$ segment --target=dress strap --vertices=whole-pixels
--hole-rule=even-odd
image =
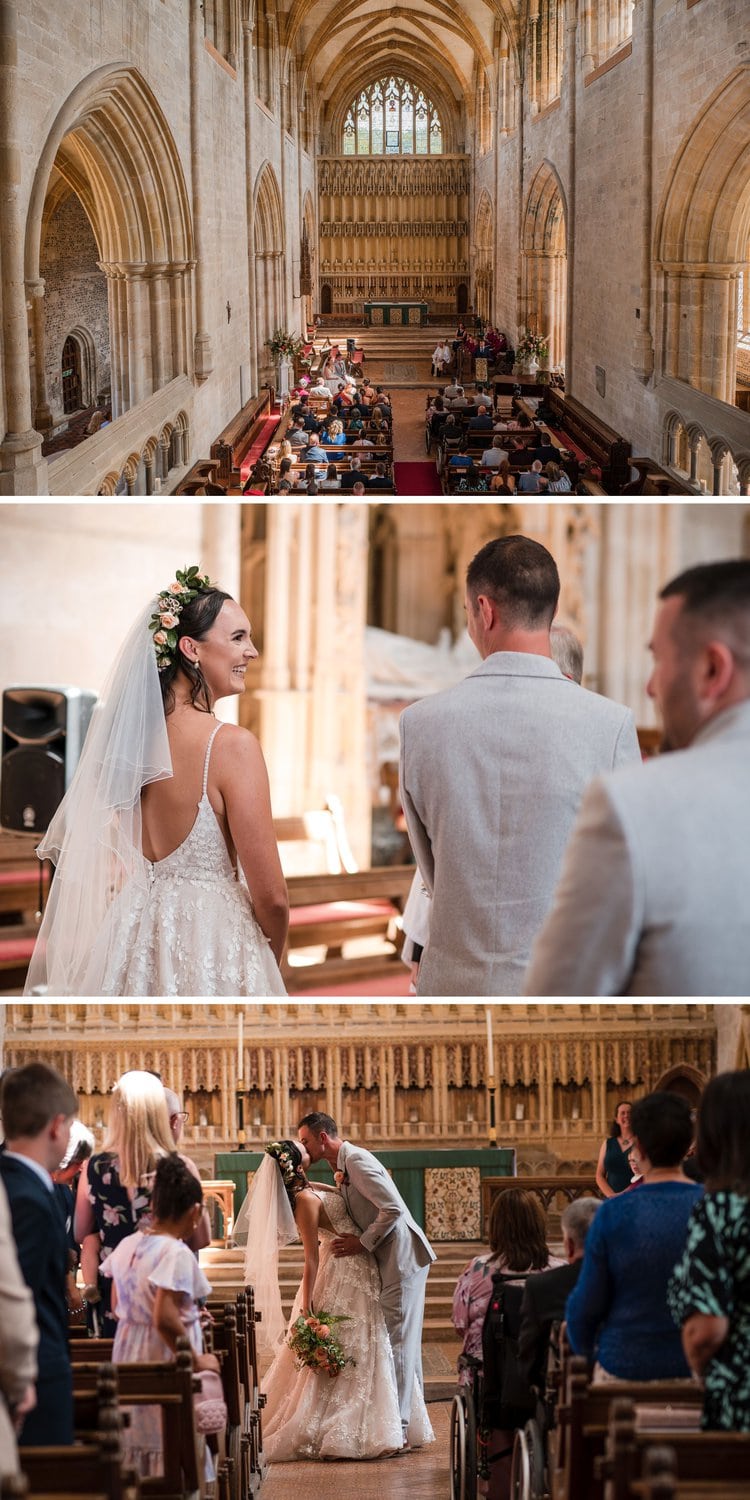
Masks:
[[[207,792],[207,787],[210,757],[213,744],[215,738],[222,726],[222,723],[218,723],[210,736],[207,746],[204,764],[202,791],[202,796],[205,797]]]

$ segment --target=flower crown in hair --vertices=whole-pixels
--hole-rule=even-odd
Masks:
[[[214,587],[209,578],[200,574],[197,565],[175,573],[175,581],[158,594],[156,609],[149,622],[149,628],[152,632],[156,654],[158,671],[162,672],[173,664],[177,646],[177,627],[183,608],[194,600],[200,593],[208,591]]]
[[[265,1148],[266,1153],[275,1160],[280,1171],[284,1185],[288,1189],[299,1184],[297,1169],[299,1163],[295,1164],[293,1152],[290,1148],[290,1143],[286,1141],[275,1141],[269,1143]]]

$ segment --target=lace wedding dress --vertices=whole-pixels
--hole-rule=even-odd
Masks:
[[[285,995],[286,991],[271,948],[256,920],[248,887],[241,883],[231,862],[223,835],[207,794],[209,763],[214,738],[222,726],[218,724],[210,737],[205,756],[202,792],[195,821],[184,842],[166,858],[153,863],[146,861],[148,877],[145,887],[127,884],[109,909],[106,926],[99,939],[107,953],[101,994],[113,996],[139,996],[143,995],[248,996]]]
[[[315,1310],[347,1316],[349,1321],[335,1325],[335,1333],[345,1352],[356,1361],[334,1378],[309,1368],[297,1369],[295,1357],[286,1344],[281,1347],[262,1383],[268,1400],[263,1422],[264,1451],[270,1462],[323,1458],[368,1459],[399,1448],[403,1441],[393,1357],[380,1301],[380,1278],[375,1258],[367,1253],[336,1259],[331,1248],[334,1235],[358,1232],[338,1192],[326,1192],[319,1195],[332,1229],[320,1227],[320,1262],[313,1295]],[[421,1390],[416,1379],[408,1434],[411,1445],[435,1441]],[[301,1311],[301,1287],[291,1313],[290,1327]]]

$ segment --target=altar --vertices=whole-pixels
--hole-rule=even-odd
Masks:
[[[475,1149],[444,1149],[386,1150],[373,1152],[388,1170],[414,1218],[431,1241],[476,1241],[488,1237],[483,1215],[483,1179],[515,1176],[515,1152],[512,1148],[489,1148]],[[254,1173],[263,1159],[263,1152],[237,1151],[216,1154],[214,1161],[216,1179],[232,1179],[235,1183],[235,1215],[243,1201]],[[321,1162],[310,1168],[310,1180],[332,1182],[332,1172],[327,1163]]]
[[[428,306],[427,302],[406,300],[398,301],[388,300],[386,301],[368,301],[364,303],[364,317],[366,326],[409,326],[418,327],[426,326],[428,321]]]

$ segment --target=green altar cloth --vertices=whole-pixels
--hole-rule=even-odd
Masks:
[[[470,1189],[474,1174],[478,1172],[479,1184],[484,1177],[513,1176],[515,1172],[515,1152],[508,1148],[450,1149],[401,1149],[373,1152],[392,1175],[394,1182],[418,1224],[429,1233],[434,1229],[435,1213],[430,1214],[431,1200],[436,1194],[436,1183],[451,1185],[453,1181],[465,1192]],[[255,1150],[217,1154],[215,1158],[215,1175],[217,1179],[232,1179],[235,1183],[235,1211],[238,1211],[247,1191],[247,1173],[257,1170],[264,1154]],[[309,1173],[311,1180],[332,1181],[332,1173],[327,1163],[321,1162],[312,1167]],[[477,1238],[478,1217],[468,1226],[472,1231],[464,1236],[470,1239]],[[461,1238],[460,1232],[441,1237]],[[470,1169],[471,1177],[466,1183],[466,1169]]]

